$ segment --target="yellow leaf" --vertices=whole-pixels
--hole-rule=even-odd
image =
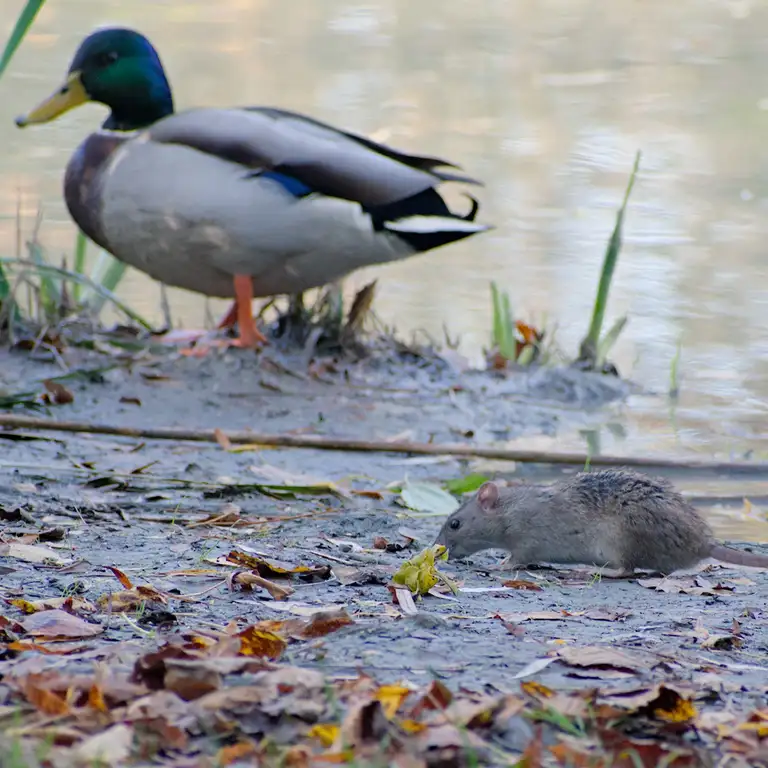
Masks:
[[[21,599],[14,599],[10,600],[10,604],[18,608],[27,614],[31,614],[36,612],[40,609],[31,602],[27,600]]]
[[[688,699],[681,697],[677,699],[673,708],[668,710],[658,708],[654,710],[654,715],[659,719],[674,723],[680,723],[687,722],[695,718],[697,713],[695,705]]]
[[[395,715],[405,698],[411,693],[411,689],[398,685],[385,685],[380,687],[376,693],[376,697],[381,703],[387,719],[391,719]]]
[[[255,627],[250,627],[237,634],[241,641],[240,655],[247,656],[265,656],[269,658],[276,659],[281,655],[287,644],[286,640],[273,632],[257,630]]]
[[[442,545],[434,545],[423,550],[418,554],[403,564],[393,577],[394,583],[405,586],[415,595],[424,595],[442,579],[436,568],[436,559],[447,559],[447,549]]]
[[[400,725],[405,732],[414,734],[419,733],[425,730],[427,726],[423,723],[418,722],[410,719],[407,719],[400,722]]]
[[[324,747],[329,747],[334,743],[338,736],[340,728],[338,725],[332,724],[317,724],[311,728],[308,734],[310,737],[318,739]]]

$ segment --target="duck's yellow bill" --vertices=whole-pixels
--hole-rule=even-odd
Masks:
[[[69,74],[63,85],[31,111],[25,115],[17,117],[15,122],[20,128],[28,125],[45,123],[55,119],[66,112],[90,100],[83,86],[79,70]]]

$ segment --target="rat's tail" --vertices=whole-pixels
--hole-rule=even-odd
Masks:
[[[768,556],[746,552],[742,550],[722,545],[714,544],[710,551],[710,556],[724,562],[739,565],[764,568],[768,568]]]

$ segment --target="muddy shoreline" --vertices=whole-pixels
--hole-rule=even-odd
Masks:
[[[108,566],[119,568],[133,580],[171,593],[198,594],[217,582],[212,575],[173,575],[211,568],[235,548],[277,562],[331,567],[330,579],[292,583],[295,593],[280,603],[263,591],[234,593],[221,584],[196,601],[167,606],[174,619],[148,639],[134,623],[112,616],[100,641],[154,644],[187,628],[251,622],[344,607],[354,623],[314,643],[289,646],[280,661],[335,677],[367,671],[383,682],[441,680],[452,690],[469,689],[485,693],[516,692],[524,679],[561,691],[597,687],[604,692],[627,691],[669,680],[708,692],[701,713],[727,710],[743,715],[762,704],[768,687],[768,637],[763,596],[768,578],[761,570],[705,564],[654,588],[637,582],[595,578],[587,568],[499,573],[497,553],[485,553],[442,568],[469,591],[419,600],[417,616],[402,615],[386,586],[401,562],[432,542],[442,518],[407,511],[390,489],[404,481],[438,483],[479,472],[503,477],[554,476],[564,471],[477,460],[283,449],[226,451],[220,445],[53,433],[0,438],[0,499],[4,541],[40,530],[61,529],[61,538],[50,543],[63,565],[83,561],[76,573],[58,572],[50,565],[1,556],[3,597],[36,600],[75,594],[92,601],[117,586]],[[290,432],[442,442],[470,439],[483,443],[578,429],[609,404],[622,400],[631,387],[617,379],[558,368],[502,376],[462,372],[418,358],[330,365],[307,376],[299,358],[276,352],[261,357],[231,350],[199,359],[168,354],[133,355],[130,363],[90,352],[69,363],[92,373],[66,381],[75,401],[50,408],[51,417],[136,425]],[[24,352],[0,350],[1,388],[16,390],[62,372],[59,360],[37,361]],[[590,648],[630,653],[633,664],[571,664],[556,659],[562,649]],[[265,495],[247,487],[256,483],[333,482],[340,492]],[[49,661],[32,652],[0,660],[0,675],[44,668]],[[244,525],[200,524],[208,517],[232,512]],[[373,549],[375,538],[408,547],[397,553]],[[24,613],[9,606],[4,615],[18,621]],[[525,730],[509,749],[525,749]],[[532,586],[502,587],[510,578]],[[86,669],[94,662],[73,661],[73,668]]]

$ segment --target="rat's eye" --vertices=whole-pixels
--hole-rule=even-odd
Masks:
[[[459,529],[461,525],[461,521],[459,519],[455,519],[450,522],[449,527],[453,530],[457,530]]]

